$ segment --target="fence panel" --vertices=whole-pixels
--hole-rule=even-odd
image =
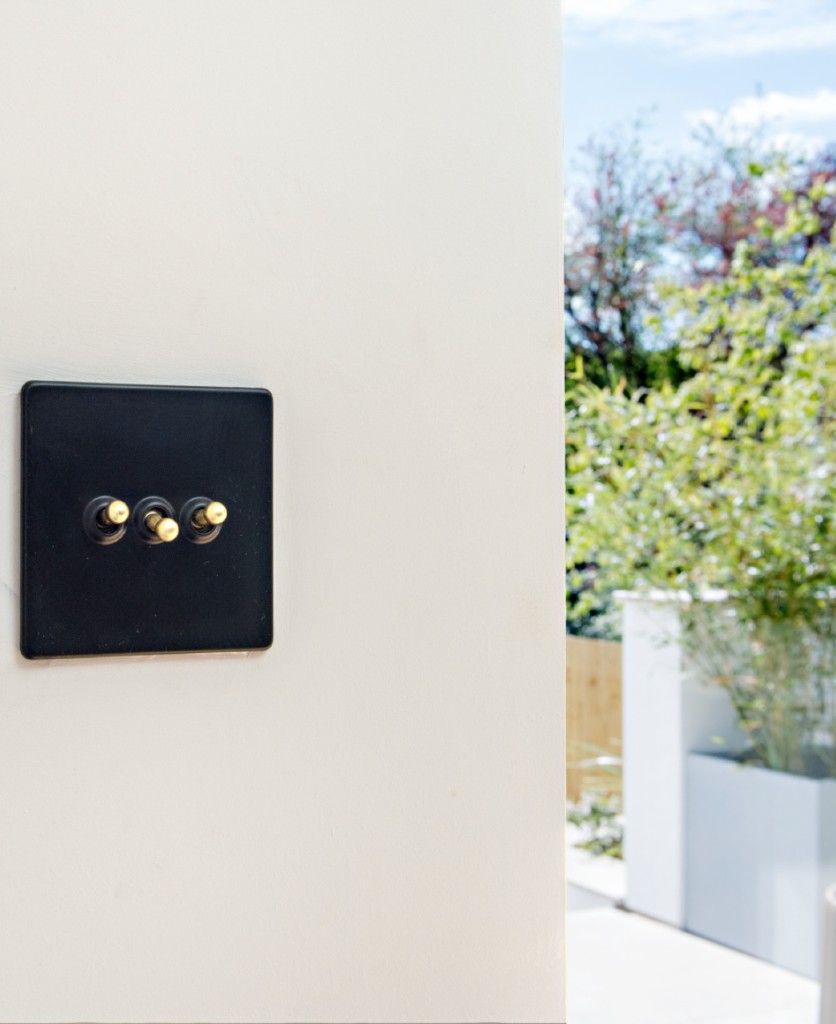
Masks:
[[[566,658],[567,662],[567,792],[570,801],[578,800],[583,792],[600,786],[615,791],[621,788],[620,769],[588,763],[599,757],[621,758],[622,712],[621,643],[613,641],[567,636]]]

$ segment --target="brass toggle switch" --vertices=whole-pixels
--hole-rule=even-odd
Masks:
[[[128,505],[123,501],[115,499],[107,504],[104,508],[100,510],[97,516],[98,521],[103,528],[117,527],[126,522],[129,516],[130,512]]]
[[[179,518],[181,531],[186,538],[193,543],[200,544],[206,544],[216,539],[228,517],[228,509],[224,504],[217,500],[206,497],[195,497],[186,502],[182,507]]]
[[[206,529],[223,524],[226,521],[228,513],[226,506],[218,501],[211,501],[208,505],[199,507],[192,516],[192,522],[197,529]]]
[[[161,541],[166,543],[174,541],[179,536],[179,527],[176,521],[168,516],[164,516],[159,510],[155,509],[147,513],[144,518],[145,527],[157,537]]]
[[[127,521],[130,515],[130,510],[127,504],[123,501],[107,495],[102,495],[89,502],[83,511],[82,522],[83,528],[89,539],[98,544],[107,545],[112,544],[122,539],[125,534]]]
[[[164,498],[157,496],[149,496],[137,503],[133,513],[133,519],[134,527],[142,540],[146,543],[155,545],[175,541],[179,535],[180,528],[176,520],[173,506]]]

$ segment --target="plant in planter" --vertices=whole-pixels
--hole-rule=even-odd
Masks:
[[[680,385],[628,396],[622,389],[575,388],[567,414],[569,565],[597,564],[596,586],[604,590],[654,588],[673,589],[694,599],[682,603],[683,642],[706,680],[726,689],[750,744],[739,756],[777,773],[791,773],[836,783],[836,688],[832,602],[836,589],[836,541],[833,528],[836,471],[836,252],[833,241],[799,244],[799,253],[773,265],[760,265],[757,245],[740,245],[727,277],[668,293],[667,320],[681,331],[680,357],[692,375]],[[820,226],[814,211],[823,198],[815,193],[791,207],[784,227],[761,226],[778,240],[812,238]],[[694,833],[703,849],[723,846],[723,838],[704,823]],[[766,902],[762,868],[761,885],[744,915],[754,919]],[[726,591],[727,601],[707,606],[698,600],[709,588]],[[836,880],[836,827],[819,835],[832,844],[832,871]],[[810,912],[817,928],[820,905],[810,896]],[[725,776],[721,798],[731,800]],[[785,862],[800,855],[782,851]],[[750,832],[760,827],[747,817]]]
[[[622,795],[622,759],[616,752],[580,742],[575,748],[581,757],[569,763],[584,771],[583,792],[579,800],[569,804],[566,820],[578,830],[578,838],[574,845],[596,856],[604,856],[619,860],[623,858],[624,823]]]
[[[812,619],[751,619],[740,612],[741,601],[730,599],[722,605],[692,604],[680,615],[685,628],[681,639],[692,667],[702,680],[724,687],[751,745],[739,755],[746,763],[811,778],[836,778],[836,665],[832,615],[829,608],[812,612]]]
[[[583,849],[595,856],[604,856],[619,860],[623,858],[623,817],[620,799],[617,794],[603,792],[592,794],[585,794],[580,801],[570,806],[567,815],[568,822],[579,830],[580,838],[575,844],[578,848]]]

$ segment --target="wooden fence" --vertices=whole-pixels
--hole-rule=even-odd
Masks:
[[[567,708],[567,793],[569,800],[578,800],[584,791],[597,788],[621,791],[620,766],[594,763],[596,759],[617,759],[621,757],[622,716],[621,675],[621,643],[567,636],[566,658],[567,662],[566,698]]]

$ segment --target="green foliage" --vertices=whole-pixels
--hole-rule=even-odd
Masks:
[[[567,391],[581,378],[602,387],[615,387],[622,379],[627,392],[681,382],[690,371],[680,358],[677,324],[666,316],[659,280],[674,273],[681,284],[728,277],[737,248],[744,242],[755,267],[802,262],[813,247],[827,243],[836,220],[836,149],[826,149],[812,158],[769,151],[758,136],[728,144],[720,131],[705,130],[697,136],[695,152],[677,159],[649,155],[644,144],[642,119],[629,130],[615,129],[602,139],[591,139],[582,151],[567,204],[565,240],[564,308],[566,316]]]
[[[574,845],[597,856],[608,856],[618,859],[623,857],[624,830],[621,744],[619,740],[613,749],[606,749],[587,743],[577,742],[573,744],[572,754],[581,756],[571,759],[570,766],[583,769],[583,797],[577,802],[569,805],[566,819],[580,831],[580,838]]]
[[[742,252],[729,278],[678,293],[675,305],[690,315],[683,331],[683,356],[697,372],[677,388],[668,385],[651,393],[627,395],[622,388],[578,387],[568,410],[568,464],[570,476],[570,563],[596,562],[599,588],[642,585],[672,587],[696,593],[718,586],[745,595],[753,615],[784,618],[807,617],[810,606],[821,607],[821,593],[835,584],[832,515],[834,492],[834,400],[836,396],[836,263],[832,247],[818,247],[801,266],[753,267]]]
[[[771,619],[741,621],[734,600],[720,604],[695,603],[683,610],[684,642],[701,680],[724,687],[737,714],[739,723],[750,739],[750,749],[743,754],[745,760],[795,774],[817,777],[836,777],[836,651],[832,615],[827,609],[812,623]]]
[[[678,385],[667,383],[649,392],[580,384],[570,393],[567,417],[568,500],[570,589],[580,592],[572,613],[583,616],[596,604],[596,591],[658,587],[699,595],[718,587],[730,593],[736,621],[748,638],[749,652],[730,676],[756,679],[739,689],[789,686],[794,682],[772,678],[788,624],[815,639],[793,648],[797,671],[811,675],[813,662],[833,660],[812,652],[833,646],[830,609],[836,588],[836,548],[832,521],[836,486],[836,254],[832,240],[809,245],[802,260],[784,259],[772,266],[759,261],[760,237],[738,243],[728,273],[695,286],[667,289],[665,317],[679,329],[679,358],[691,375]],[[776,768],[799,760],[774,753],[789,744],[775,740],[775,730],[798,729],[812,698],[794,690],[742,716],[759,757]],[[763,223],[759,230],[779,246],[802,231],[815,236],[821,225],[814,206],[822,197],[806,195],[789,207],[782,226]],[[800,730],[807,736],[836,718],[832,675],[817,700],[827,704],[813,727]],[[581,577],[591,564],[596,566],[594,589],[580,590]],[[769,655],[752,658],[752,653],[769,648]]]
[[[596,856],[607,856],[616,859],[623,859],[624,823],[620,795],[616,794],[598,793],[586,797],[578,803],[571,806],[567,813],[567,821],[581,831],[581,839],[574,844],[579,848],[584,849]]]
[[[602,592],[596,589],[596,579],[597,571],[594,565],[574,566],[567,592],[567,634],[591,639],[620,640],[621,612],[612,594]]]

